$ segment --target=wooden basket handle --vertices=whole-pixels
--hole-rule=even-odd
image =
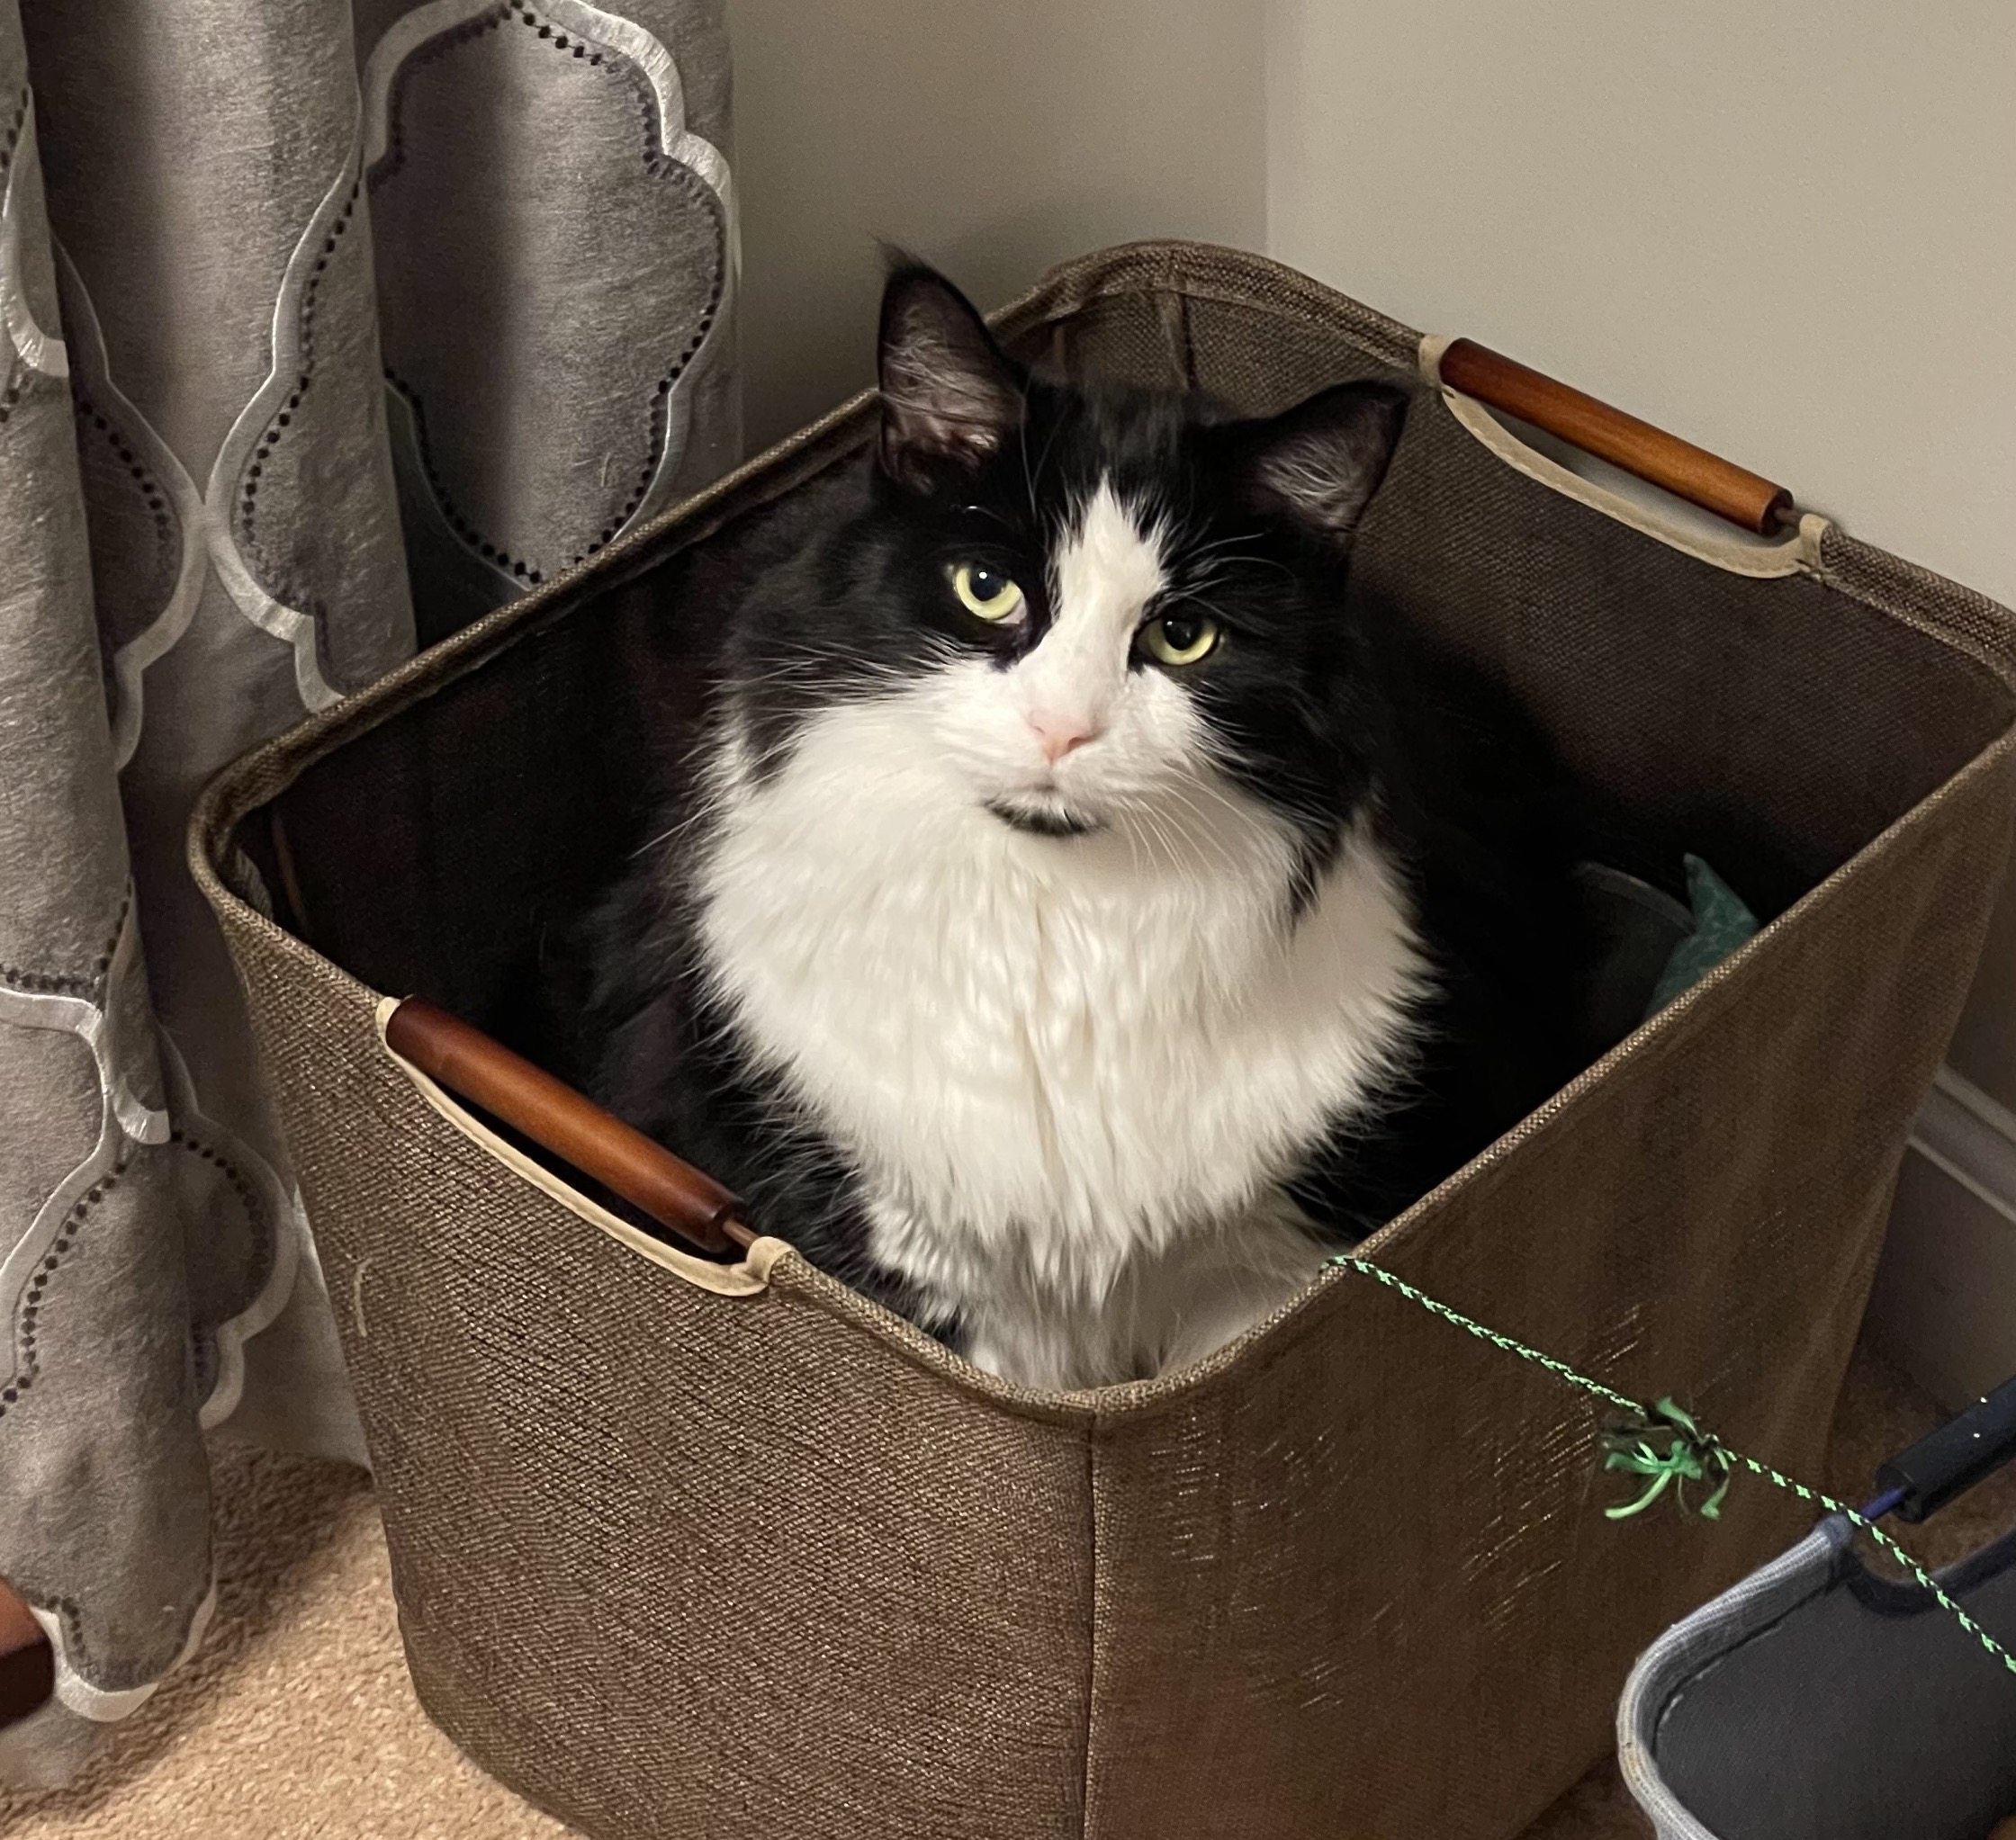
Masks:
[[[1796,520],[1791,492],[1775,483],[1464,337],[1447,346],[1439,361],[1440,381],[1448,387],[1526,421],[1587,452],[1756,534],[1768,535]]]
[[[385,1041],[393,1052],[442,1087],[484,1110],[639,1208],[650,1218],[711,1254],[748,1247],[757,1235],[739,1218],[743,1204],[715,1180],[516,1053],[423,998],[402,1001],[385,1019]]]
[[[45,1632],[22,1599],[4,1581],[0,1581],[0,1728],[29,1717],[49,1701],[54,1690],[55,1673],[53,1650]]]

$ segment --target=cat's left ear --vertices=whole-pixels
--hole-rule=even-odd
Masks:
[[[897,485],[927,493],[960,473],[972,473],[1021,426],[1026,379],[994,340],[979,314],[953,285],[930,268],[906,263],[889,275],[883,298],[878,359],[881,413],[878,456],[882,469]]]
[[[1335,385],[1274,417],[1237,425],[1234,434],[1238,461],[1254,509],[1279,517],[1337,547],[1347,545],[1366,507],[1383,478],[1404,425],[1409,398],[1404,390],[1382,383],[1362,381]]]

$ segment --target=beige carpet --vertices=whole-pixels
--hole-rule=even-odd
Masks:
[[[425,1721],[400,1663],[382,1532],[366,1477],[354,1469],[285,1458],[227,1452],[218,1458],[220,1606],[206,1650],[126,1725],[119,1748],[76,1787],[42,1799],[0,1799],[0,1834],[15,1840],[512,1840],[568,1832],[483,1776]],[[1936,1420],[1929,1401],[1866,1350],[1857,1360],[1835,1430],[1829,1485],[1852,1499],[1865,1494],[1874,1466]],[[1608,1765],[1598,1770],[1528,1833],[1526,1840],[1635,1840],[1645,1833]],[[1910,1539],[1924,1558],[1941,1564],[2016,1522],[2016,1476],[2004,1476]]]

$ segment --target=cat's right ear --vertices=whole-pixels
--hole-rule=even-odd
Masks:
[[[1238,425],[1232,435],[1248,498],[1257,510],[1283,519],[1335,548],[1347,547],[1366,507],[1382,481],[1400,435],[1408,407],[1408,392],[1389,383],[1360,381],[1336,385],[1269,419]]]
[[[884,291],[878,364],[881,406],[878,458],[882,471],[897,485],[919,493],[933,492],[958,476],[975,471],[1021,427],[1026,378],[998,346],[976,310],[951,283],[926,266],[906,263],[892,271]]]

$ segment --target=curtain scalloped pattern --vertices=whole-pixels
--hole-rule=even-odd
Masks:
[[[706,483],[739,457],[728,64],[720,0],[544,1],[404,0],[0,0],[0,1571],[32,1603],[58,1653],[58,1700],[0,1741],[0,1781],[60,1782],[199,1640],[212,1603],[206,1430],[362,1459],[311,1240],[221,944],[183,864],[183,828],[194,794],[218,767]]]

